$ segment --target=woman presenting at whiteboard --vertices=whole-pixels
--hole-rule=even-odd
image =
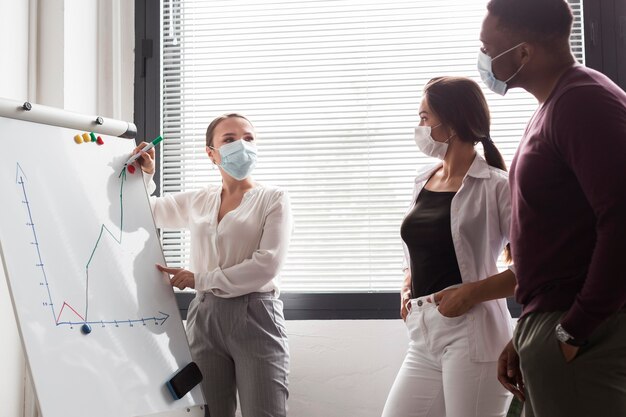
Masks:
[[[238,114],[227,114],[213,120],[206,131],[206,153],[213,164],[217,166],[222,177],[222,185],[209,185],[200,190],[169,194],[163,197],[151,197],[151,206],[157,227],[188,229],[191,236],[191,252],[190,269],[157,267],[171,276],[171,285],[180,289],[194,288],[197,294],[188,308],[187,333],[193,358],[203,373],[203,390],[211,417],[235,417],[237,391],[243,417],[286,417],[288,385],[289,352],[281,301],[277,299],[279,273],[286,257],[292,229],[292,220],[288,196],[283,190],[256,182],[250,176],[257,159],[254,128],[248,119]],[[152,193],[156,185],[151,181],[154,171],[154,148],[147,152],[140,151],[147,144],[141,143],[134,152],[143,154],[138,160]]]

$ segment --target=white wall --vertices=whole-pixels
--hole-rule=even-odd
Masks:
[[[380,417],[388,393],[408,347],[408,338],[404,322],[400,320],[344,320],[340,321],[287,321],[287,327],[291,356],[289,415],[295,417]]]
[[[0,97],[22,100],[27,98],[28,84],[28,19],[29,1],[0,0],[0,54],[3,58],[0,67]],[[0,386],[0,417],[6,417],[21,416],[24,400],[25,363],[14,314],[4,273],[4,267],[0,259],[0,333],[2,340],[0,344],[0,374],[3,380]]]
[[[28,19],[29,5],[28,1],[0,0],[0,50],[2,58],[2,65],[0,65],[0,97],[17,98],[26,98],[28,70]]]
[[[31,64],[33,74],[36,79],[35,84],[35,90],[30,98],[33,102],[63,109],[65,100],[64,87],[65,71],[64,64],[65,48],[63,36],[64,30],[64,2],[60,0],[46,0],[40,2],[37,12],[35,27],[30,30],[37,39],[33,44],[35,50],[30,54],[36,58]]]
[[[292,417],[380,417],[389,391],[404,358],[408,345],[408,338],[405,323],[399,320],[322,320],[290,321],[286,322],[290,351],[290,362],[288,415]],[[241,417],[241,413],[238,409],[235,417]]]
[[[65,47],[64,56],[64,108],[67,110],[91,114],[96,113],[98,86],[97,78],[98,74],[98,25],[97,12],[98,6],[96,1],[66,1],[64,13],[64,23],[63,43]]]
[[[28,67],[35,68],[32,82],[36,87],[34,93],[29,97],[31,101],[72,111],[131,121],[133,117],[134,49],[134,2],[127,0],[29,0],[37,5],[36,27],[32,32],[36,38],[32,62]]]

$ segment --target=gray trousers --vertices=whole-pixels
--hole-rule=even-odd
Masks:
[[[276,299],[273,293],[254,293],[234,298],[220,298],[211,294],[199,293],[191,303],[188,311],[187,332],[193,360],[197,363],[203,374],[202,388],[208,405],[207,416],[214,417],[235,417],[238,391],[242,417],[285,417],[287,413],[289,354],[281,300]]]
[[[526,417],[626,417],[626,312],[622,311],[603,322],[590,336],[588,345],[581,347],[577,355],[571,362],[567,363],[562,354],[554,330],[565,312],[533,313],[519,321],[514,333],[513,342],[520,358],[520,365],[525,383],[527,400],[524,407]]]

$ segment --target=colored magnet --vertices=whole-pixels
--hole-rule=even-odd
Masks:
[[[104,143],[103,138],[102,140],[101,136],[98,136],[97,139],[96,143],[99,145],[103,145]]]
[[[135,171],[136,170],[134,165],[129,165],[128,164],[127,169],[130,174],[133,174]]]
[[[87,334],[91,333],[92,330],[90,325],[86,323],[81,326],[81,331],[83,334]]]
[[[74,141],[78,144],[79,144],[83,143],[83,139],[80,134],[79,136],[78,134],[74,136]]]
[[[92,142],[96,142],[96,140],[97,140],[95,135],[92,131],[90,134],[90,137]]]
[[[83,133],[82,136],[84,142],[86,143],[91,142],[91,139],[88,133]]]

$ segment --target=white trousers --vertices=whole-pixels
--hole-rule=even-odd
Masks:
[[[505,415],[507,406],[511,399],[510,395],[497,380],[497,362],[472,362],[469,357],[469,349],[466,320],[466,316],[449,318],[442,315],[435,304],[427,301],[428,296],[411,300],[410,311],[406,321],[410,340],[409,348],[404,361],[392,387],[383,411],[382,417],[501,417]]]

